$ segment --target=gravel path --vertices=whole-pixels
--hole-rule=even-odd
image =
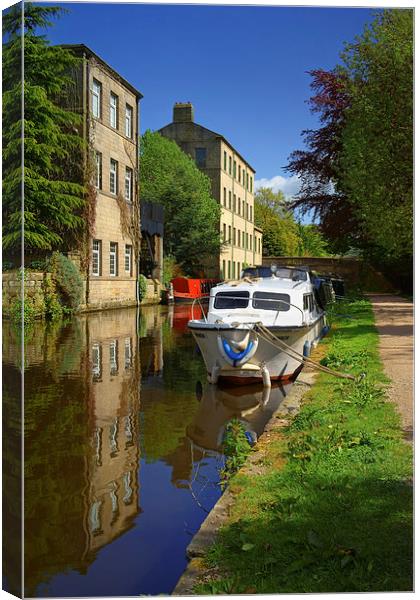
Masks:
[[[372,294],[368,296],[372,303],[376,327],[379,333],[379,345],[380,355],[384,365],[384,369],[391,381],[389,392],[389,397],[397,406],[402,418],[403,427],[407,440],[412,440],[413,432],[414,386],[413,335],[413,303],[399,296],[383,294]]]

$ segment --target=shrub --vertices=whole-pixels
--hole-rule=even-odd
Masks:
[[[83,290],[83,281],[79,271],[72,261],[65,256],[57,252],[52,255],[50,262],[50,266],[54,281],[63,298],[63,304],[67,305],[73,310],[77,309],[81,302]]]
[[[22,298],[17,298],[12,304],[10,308],[10,315],[12,322],[16,325],[20,325],[22,322],[22,312],[23,314],[23,324],[25,327],[31,324],[35,316],[35,311],[33,306],[26,297],[24,301],[22,306]]]
[[[145,298],[147,289],[147,279],[143,274],[139,274],[138,279],[139,299],[141,301]]]

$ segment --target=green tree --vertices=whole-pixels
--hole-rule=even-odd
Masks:
[[[328,247],[328,243],[316,224],[308,224],[304,225],[299,223],[297,225],[297,229],[299,236],[298,256],[319,257],[331,256]]]
[[[282,192],[280,191],[276,193],[270,188],[259,188],[255,194],[255,225],[261,228],[263,232],[263,255],[268,256],[292,256],[297,254],[299,246],[299,237],[297,231],[297,227],[292,214],[288,209],[286,201]]]
[[[63,12],[61,8],[52,6],[39,6],[25,2],[22,16],[22,4],[17,4],[6,13],[3,20],[3,35],[6,40],[3,46],[3,246],[9,255],[18,254],[22,241],[27,252],[65,249],[74,242],[85,223],[81,215],[84,204],[83,167],[83,142],[79,132],[82,120],[80,116],[64,105],[73,84],[70,72],[78,62],[70,52],[57,46],[50,46],[46,38],[35,33],[51,25],[51,20]],[[24,82],[21,68],[22,30],[24,35]],[[24,174],[22,168],[22,136],[24,144]],[[22,212],[22,173],[24,185],[24,200]],[[22,110],[22,90],[24,105],[24,118]],[[24,234],[22,239],[22,223],[24,228]]]
[[[360,220],[371,244],[383,258],[390,257],[396,258],[412,254],[413,234],[413,10],[394,9],[381,11],[372,23],[354,43],[347,45],[343,57],[350,88],[351,103],[346,115],[346,124],[343,134],[343,146],[341,162],[341,175],[342,185]]]
[[[211,195],[210,179],[196,167],[193,160],[179,148],[176,143],[165,138],[156,132],[146,131],[140,140],[140,201],[150,201],[163,204],[165,208],[165,224],[164,247],[165,254],[173,256],[182,267],[186,274],[193,275],[198,273],[208,265],[209,259],[218,257],[221,244],[219,228],[220,208]]]

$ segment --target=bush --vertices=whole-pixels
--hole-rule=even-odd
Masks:
[[[12,321],[16,326],[22,324],[22,316],[23,318],[23,324],[25,327],[29,326],[32,322],[35,316],[35,311],[33,306],[26,297],[22,305],[22,298],[17,298],[12,304],[10,308],[10,317]]]
[[[79,271],[72,261],[65,256],[57,252],[52,255],[50,262],[50,266],[53,277],[59,291],[63,298],[63,303],[73,310],[77,309],[81,302],[83,290],[83,281]]]
[[[147,289],[147,279],[143,274],[139,274],[138,279],[139,299],[141,301],[145,298]]]

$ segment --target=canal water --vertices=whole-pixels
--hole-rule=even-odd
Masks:
[[[221,494],[220,473],[224,459],[221,450],[225,428],[232,419],[241,419],[251,442],[259,436],[269,418],[285,397],[287,387],[274,387],[268,391],[259,386],[220,388],[207,383],[204,364],[186,327],[192,309],[188,306],[156,307],[107,311],[80,316],[60,325],[33,324],[25,337],[24,473],[24,539],[25,595],[30,597],[158,595],[170,593],[186,566],[186,547]],[[6,590],[19,589],[19,522],[20,506],[16,496],[19,487],[20,365],[20,340],[10,323],[3,323],[3,388],[6,443],[3,450],[6,463],[3,480],[7,498],[4,510],[5,539],[13,542],[4,565]]]

